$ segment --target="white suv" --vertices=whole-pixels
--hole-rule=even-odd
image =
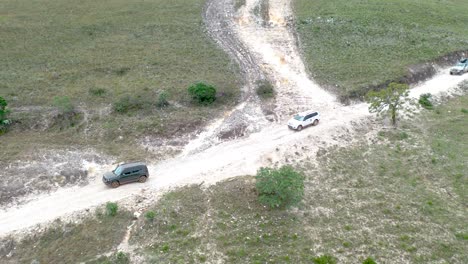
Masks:
[[[319,123],[320,117],[319,113],[315,111],[306,111],[308,112],[303,112],[296,115],[288,121],[288,127],[295,130],[300,131],[305,127],[311,125],[316,125]]]

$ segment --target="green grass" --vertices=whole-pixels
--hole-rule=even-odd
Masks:
[[[203,0],[175,0],[170,3],[160,0],[142,1],[138,0],[78,1],[65,0],[25,1],[5,0],[0,5],[0,64],[0,93],[8,102],[13,111],[11,117],[23,123],[12,126],[15,134],[29,129],[25,124],[40,123],[39,114],[50,110],[32,110],[26,113],[16,114],[13,108],[23,106],[53,106],[54,97],[68,97],[73,105],[89,114],[89,120],[72,131],[59,131],[88,145],[93,145],[92,139],[82,134],[85,130],[97,140],[112,144],[122,136],[127,142],[144,136],[167,137],[192,131],[235,103],[239,94],[237,65],[232,64],[227,55],[205,34],[202,18]],[[200,80],[214,86],[222,95],[212,107],[199,107],[191,103],[187,90],[188,86]],[[102,111],[126,96],[131,96],[135,109],[124,114],[114,113],[102,115]],[[167,99],[173,104],[165,108],[157,108],[157,102],[161,91],[167,91]],[[54,135],[58,132],[53,129],[46,130]]]
[[[127,227],[131,221],[131,214],[127,211],[120,211],[115,217],[104,215],[99,208],[96,217],[90,217],[77,224],[73,223],[65,223],[60,221],[56,221],[41,234],[32,233],[20,241],[15,242],[13,253],[10,257],[1,256],[4,263],[32,263],[33,259],[41,263],[76,263],[95,260],[99,255],[113,251],[116,246],[119,245],[123,238]]]
[[[294,0],[294,6],[295,14],[297,18],[296,24],[306,61],[314,77],[323,84],[336,85],[341,95],[352,96],[363,95],[369,86],[377,86],[388,81],[400,79],[407,71],[408,66],[432,60],[454,51],[468,50],[468,28],[464,25],[468,24],[468,2],[463,0],[395,0],[377,1],[343,0],[332,1],[322,0],[313,1],[305,0]]]
[[[68,96],[74,101],[88,103],[101,103],[87,93],[88,89],[106,89],[110,93],[102,100],[108,102],[122,95],[139,93],[146,89],[155,90],[167,89],[174,99],[184,98],[187,87],[195,81],[207,81],[217,86],[220,90],[236,92],[232,66],[226,56],[203,32],[201,13],[204,1],[198,0],[176,0],[169,4],[161,0],[142,1],[134,0],[130,1],[116,0],[101,2],[87,0],[78,2],[69,0],[23,1],[2,0],[0,47],[2,54],[1,61],[4,66],[0,72],[1,88],[2,94],[15,95],[14,99],[10,99],[11,106],[28,105],[49,105],[54,96]]]
[[[339,257],[357,262],[357,251],[374,257],[377,263],[384,262],[400,257],[411,263],[427,263],[431,262],[454,263],[466,263],[468,256],[466,252],[466,242],[463,237],[467,230],[466,221],[467,215],[464,205],[468,198],[468,174],[468,165],[466,161],[468,157],[468,119],[459,109],[468,103],[468,96],[452,99],[447,105],[435,107],[441,114],[432,111],[424,113],[415,120],[404,122],[399,130],[383,131],[379,135],[375,144],[368,144],[364,139],[359,146],[333,150],[319,159],[319,168],[305,166],[309,173],[309,179],[304,210],[314,212],[318,207],[325,213],[310,213],[307,217],[310,232],[314,234],[313,243],[319,243],[325,248],[337,250]]]

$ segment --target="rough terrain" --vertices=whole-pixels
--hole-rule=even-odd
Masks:
[[[150,180],[145,184],[128,184],[112,190],[101,184],[101,176],[104,171],[112,169],[113,165],[92,164],[87,168],[90,185],[58,189],[54,193],[28,196],[18,207],[1,207],[0,235],[50,221],[110,201],[122,200],[131,206],[138,200],[149,202],[158,198],[160,194],[170,189],[192,183],[209,184],[231,177],[250,174],[254,174],[259,167],[287,163],[292,160],[284,160],[284,155],[306,150],[311,160],[318,150],[329,146],[351,144],[353,131],[360,124],[373,121],[367,110],[367,105],[363,103],[347,106],[339,104],[333,95],[322,89],[308,78],[289,25],[292,15],[289,0],[269,0],[269,21],[262,21],[255,10],[260,1],[249,1],[236,12],[230,0],[212,1],[207,2],[205,18],[209,34],[241,65],[245,78],[243,101],[238,107],[227,113],[224,118],[213,122],[198,138],[186,145],[183,152],[176,157],[150,166]],[[417,86],[413,93],[413,97],[426,92],[436,93],[449,90],[464,80],[468,80],[468,75],[460,76],[450,76],[445,68],[434,78]],[[277,93],[274,105],[274,122],[269,122],[259,100],[253,91],[255,86],[253,80],[267,78],[273,82]],[[321,112],[322,120],[318,126],[305,129],[299,133],[288,130],[285,122],[291,114],[307,109],[316,109]],[[226,141],[219,140],[218,134],[235,128],[249,132]]]

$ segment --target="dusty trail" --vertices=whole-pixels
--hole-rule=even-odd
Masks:
[[[187,146],[184,152],[177,157],[149,166],[151,178],[144,184],[134,184],[124,185],[116,189],[109,189],[101,183],[101,174],[111,167],[95,165],[90,176],[91,183],[87,186],[61,189],[53,193],[36,197],[29,202],[18,207],[3,209],[0,213],[0,236],[41,223],[46,223],[60,217],[111,201],[134,203],[134,199],[124,199],[136,195],[144,197],[150,201],[155,201],[163,193],[173,188],[193,183],[214,183],[230,177],[255,173],[259,167],[286,163],[300,159],[313,159],[317,150],[332,145],[343,145],[352,143],[352,136],[355,126],[371,120],[365,103],[351,106],[343,106],[336,102],[334,97],[319,87],[308,78],[296,47],[293,36],[289,30],[286,22],[291,14],[289,0],[270,0],[270,23],[266,26],[259,22],[253,11],[259,0],[247,0],[245,6],[240,9],[238,14],[234,14],[232,0],[210,0],[207,4],[205,19],[210,33],[223,48],[243,67],[246,78],[255,78],[263,74],[274,80],[278,94],[276,109],[278,113],[278,123],[268,123],[254,114],[261,114],[257,99],[252,94],[252,84],[247,80],[244,89],[245,101],[222,119],[215,122],[196,140]],[[320,110],[323,118],[318,126],[305,129],[299,133],[289,130],[284,122],[291,112],[310,108]],[[446,90],[468,79],[468,74],[461,76],[450,76],[445,69],[429,81],[417,86],[411,94],[418,97],[420,93]],[[251,128],[251,132],[248,136],[224,142],[212,141],[213,136],[226,127],[245,122],[254,122],[256,117],[259,121],[257,128]],[[261,64],[261,72],[256,66]],[[307,152],[300,155],[295,153]]]

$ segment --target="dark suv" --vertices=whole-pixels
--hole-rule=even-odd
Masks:
[[[122,184],[132,182],[137,182],[137,181],[142,183],[146,181],[149,175],[147,167],[144,163],[140,162],[132,163],[122,164],[116,167],[112,172],[108,172],[104,174],[103,179],[102,179],[105,184],[110,186],[116,188]]]

